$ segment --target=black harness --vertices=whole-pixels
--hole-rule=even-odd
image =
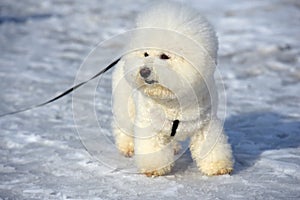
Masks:
[[[171,137],[174,137],[176,133],[176,131],[178,127],[180,121],[178,120],[174,120],[173,123],[171,131]]]

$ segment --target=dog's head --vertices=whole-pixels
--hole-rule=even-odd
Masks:
[[[215,33],[211,25],[196,10],[171,3],[167,3],[156,7],[156,6],[140,15],[137,20],[137,29],[133,32],[132,37],[128,43],[128,49],[129,53],[123,57],[124,62],[124,71],[126,79],[133,87],[138,89],[151,98],[169,100],[177,98],[188,98],[187,95],[193,94],[201,86],[200,82],[203,77],[213,76],[214,67],[216,62],[218,43]]]
[[[156,100],[168,100],[168,101],[180,98],[180,96],[185,94],[189,92],[192,88],[195,83],[200,80],[199,74],[194,66],[193,66],[182,57],[174,53],[169,52],[157,49],[142,49],[144,50],[134,51],[123,57],[124,63],[123,67],[124,73],[126,79],[132,87],[137,89],[143,93],[147,96]]]

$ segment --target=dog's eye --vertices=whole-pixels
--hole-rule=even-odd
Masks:
[[[144,54],[144,57],[148,57],[149,55],[146,51]]]
[[[160,55],[160,59],[169,59],[171,58],[167,55],[163,53],[163,54]]]

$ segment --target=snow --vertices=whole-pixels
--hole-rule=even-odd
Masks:
[[[100,146],[99,152],[88,153],[80,140],[73,118],[71,95],[48,106],[11,116],[0,118],[0,199],[176,199],[300,199],[300,111],[300,45],[299,41],[300,23],[300,3],[296,0],[235,1],[225,0],[215,0],[203,2],[190,0],[185,2],[200,10],[214,24],[220,40],[219,63],[218,65],[226,91],[226,107],[221,104],[220,112],[226,112],[225,127],[234,150],[235,164],[235,171],[231,176],[206,177],[199,172],[188,151],[184,152],[177,161],[171,174],[156,178],[148,178],[137,173],[132,159],[123,158],[116,152],[110,130],[111,113],[110,108],[110,74],[103,75],[94,100],[100,127],[86,126],[92,133],[102,132],[96,138],[95,145]],[[147,0],[102,1],[92,0],[88,1],[48,0],[41,1],[29,0],[2,0],[0,4],[0,91],[0,114],[44,101],[72,85],[81,64],[90,51],[100,42],[132,28],[134,19],[139,10],[147,5]],[[125,41],[118,41],[115,46],[104,50],[103,57],[114,55],[113,49],[123,45]],[[86,90],[87,95],[93,95],[93,91]]]

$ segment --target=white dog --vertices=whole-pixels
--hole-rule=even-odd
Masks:
[[[231,173],[233,169],[233,163],[231,147],[227,141],[227,136],[223,133],[222,125],[216,116],[217,108],[217,95],[214,77],[214,73],[217,57],[218,42],[214,30],[206,20],[193,9],[174,3],[162,3],[141,14],[137,20],[137,30],[133,32],[132,37],[128,44],[128,53],[122,57],[115,69],[113,75],[113,110],[115,119],[113,123],[113,129],[117,146],[120,152],[127,156],[135,155],[136,164],[140,171],[148,176],[159,176],[170,172],[174,162],[174,155],[180,148],[177,142],[190,137],[190,151],[200,170],[207,175],[218,175]]]

